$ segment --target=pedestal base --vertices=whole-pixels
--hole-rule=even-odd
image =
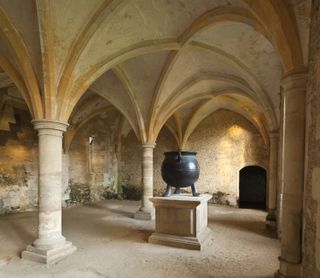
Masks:
[[[208,241],[212,232],[208,227],[207,229],[200,234],[196,237],[189,237],[179,236],[161,233],[154,232],[149,238],[148,241],[150,243],[157,244],[174,247],[195,250],[202,250],[208,245]]]
[[[22,258],[24,259],[42,263],[47,264],[52,264],[57,262],[76,251],[76,247],[72,245],[71,241],[66,243],[60,247],[52,249],[46,250],[37,248],[31,245],[27,246],[26,250],[22,252]]]
[[[198,197],[194,197],[188,194],[183,194],[179,195],[173,195],[169,197],[159,197],[151,198],[150,200],[155,206],[155,231],[149,238],[149,243],[153,243],[188,249],[201,250],[205,247],[208,241],[211,231],[207,226],[208,221],[207,210],[207,202],[213,197],[209,195],[202,195]]]
[[[153,215],[155,215],[154,211],[149,212],[145,211],[138,210],[134,215],[134,219],[141,220],[152,220],[156,217]]]

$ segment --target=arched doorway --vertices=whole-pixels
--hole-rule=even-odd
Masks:
[[[257,166],[248,166],[240,169],[239,186],[239,208],[249,208],[266,209],[266,171],[264,168]]]

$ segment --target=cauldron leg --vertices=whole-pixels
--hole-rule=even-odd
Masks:
[[[172,186],[168,184],[167,183],[167,187],[165,193],[164,192],[163,197],[170,197],[172,194]]]
[[[200,194],[201,193],[197,192],[197,189],[195,184],[192,184],[191,187],[192,191],[192,195],[195,196],[199,196]]]
[[[180,194],[180,187],[176,187],[174,195],[175,194]]]

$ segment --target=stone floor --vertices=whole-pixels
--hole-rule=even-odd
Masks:
[[[213,237],[208,248],[200,252],[148,244],[147,239],[153,229],[153,222],[135,220],[131,217],[138,207],[139,203],[131,201],[104,201],[95,205],[82,207],[65,209],[63,213],[63,234],[78,247],[78,251],[64,260],[52,266],[48,266],[19,259],[20,252],[36,237],[36,213],[22,213],[0,217],[0,277],[22,277],[26,278],[47,277],[89,278],[98,277],[146,277],[150,278],[165,277],[265,277],[271,277],[278,267],[279,241],[273,238],[265,229],[264,223],[265,213],[261,211],[223,207],[209,205],[209,225],[213,232]]]

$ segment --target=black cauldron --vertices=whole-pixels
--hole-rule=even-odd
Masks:
[[[162,195],[165,197],[171,196],[172,192],[172,186],[176,187],[175,194],[180,194],[180,188],[183,187],[191,186],[193,196],[197,196],[201,195],[197,192],[195,183],[199,177],[200,171],[198,163],[196,159],[196,152],[176,151],[170,152],[164,152],[165,158],[162,164],[161,170],[162,178],[166,182],[167,186],[166,192]]]

